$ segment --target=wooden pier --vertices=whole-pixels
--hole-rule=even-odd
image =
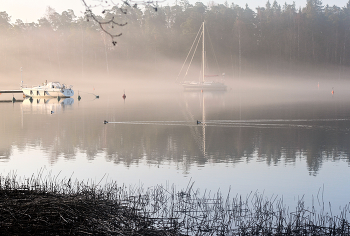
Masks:
[[[3,94],[7,94],[22,93],[23,95],[23,99],[24,97],[24,95],[22,90],[0,90],[0,95]],[[13,97],[11,100],[0,100],[0,103],[13,102],[11,103],[19,102],[23,102],[23,100],[19,100],[14,97],[14,94]]]
[[[23,99],[19,100],[15,99],[11,99],[13,100],[0,100],[0,104],[3,103],[10,103],[21,102],[25,101]]]
[[[21,90],[0,90],[0,94],[5,93],[23,93],[23,91]]]

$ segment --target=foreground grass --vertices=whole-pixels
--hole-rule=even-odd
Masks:
[[[304,202],[300,200],[295,210],[289,211],[280,199],[267,199],[262,195],[255,193],[245,198],[228,196],[224,199],[219,192],[213,196],[206,193],[200,195],[198,190],[194,191],[191,184],[185,190],[177,191],[174,187],[168,188],[161,186],[146,189],[138,188],[133,189],[120,186],[113,182],[104,185],[74,181],[73,184],[71,179],[58,180],[57,177],[43,176],[39,174],[30,178],[20,179],[16,175],[0,176],[0,235],[7,235],[350,235],[350,226],[348,220],[349,207],[347,205],[337,217],[327,213],[322,209],[318,214],[313,206],[310,210],[304,206]]]

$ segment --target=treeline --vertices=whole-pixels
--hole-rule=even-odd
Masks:
[[[108,20],[113,16],[120,23],[129,23],[123,27],[108,25],[106,29],[113,33],[123,33],[121,37],[116,38],[117,46],[113,46],[111,38],[102,32],[97,22],[81,17],[76,17],[71,9],[58,14],[54,9],[48,8],[46,16],[40,19],[35,23],[25,23],[19,19],[11,24],[11,17],[5,12],[0,12],[0,53],[2,57],[0,67],[6,68],[13,65],[17,66],[27,64],[35,67],[33,58],[39,57],[41,61],[48,61],[52,65],[63,67],[67,65],[88,67],[94,65],[106,63],[106,56],[110,61],[117,60],[124,61],[145,59],[157,61],[162,56],[174,59],[184,59],[202,22],[205,20],[211,36],[211,44],[215,46],[216,53],[226,65],[237,64],[245,60],[257,60],[264,61],[283,60],[289,62],[319,64],[350,65],[350,0],[346,7],[330,6],[324,6],[320,0],[308,0],[305,7],[297,9],[294,3],[281,6],[276,1],[272,3],[268,1],[265,6],[252,10],[247,5],[243,8],[234,4],[213,4],[205,5],[199,1],[193,5],[186,0],[182,0],[175,6],[158,6],[156,11],[153,7],[138,8],[123,5],[96,16],[101,21]],[[127,14],[121,12],[120,7],[127,10]]]

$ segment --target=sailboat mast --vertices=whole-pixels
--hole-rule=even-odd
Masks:
[[[202,40],[202,71],[203,69],[202,74],[202,82],[204,82],[205,68],[205,46],[204,37],[205,33],[204,28],[204,22],[203,20],[203,25]]]
[[[206,154],[206,126],[205,109],[205,102],[204,95],[205,94],[201,93],[202,97],[202,124],[203,122],[202,127],[203,140],[202,138],[203,146],[203,155],[205,158]]]

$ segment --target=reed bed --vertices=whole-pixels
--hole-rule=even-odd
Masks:
[[[320,207],[317,212],[315,207],[306,207],[303,198],[298,201],[296,208],[291,211],[284,205],[283,200],[277,197],[267,198],[258,192],[252,193],[244,198],[238,195],[231,197],[229,193],[225,198],[220,192],[213,194],[205,192],[201,195],[199,190],[193,190],[193,183],[189,184],[186,189],[177,191],[175,186],[156,186],[151,188],[118,186],[116,182],[110,182],[105,184],[79,181],[74,181],[70,178],[59,179],[55,176],[47,175],[43,177],[42,172],[27,178],[20,178],[14,173],[4,176],[0,176],[0,235],[7,235],[350,235],[350,228],[348,219],[349,205],[345,206],[338,215],[332,215],[331,204],[327,205],[327,211],[324,203],[318,201]]]

